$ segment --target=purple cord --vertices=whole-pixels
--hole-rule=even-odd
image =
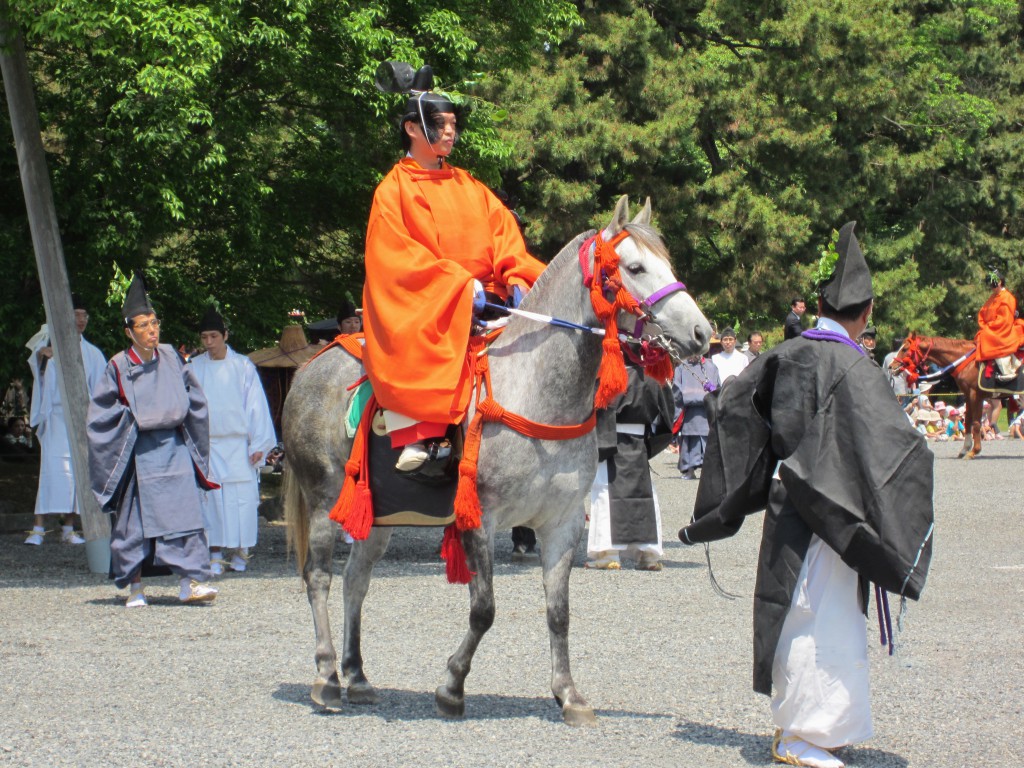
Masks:
[[[880,644],[884,646],[888,645],[888,655],[892,656],[894,653],[894,639],[892,629],[891,617],[887,592],[876,583],[875,590],[876,603],[880,635]]]
[[[862,356],[866,356],[866,352],[855,342],[848,337],[837,332],[817,328],[805,331],[801,334],[803,337],[814,340],[822,340],[843,343],[857,351]]]

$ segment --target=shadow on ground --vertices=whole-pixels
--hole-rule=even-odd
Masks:
[[[379,699],[378,703],[370,705],[345,703],[340,709],[327,709],[313,702],[310,697],[310,684],[280,683],[272,696],[275,700],[304,707],[312,714],[322,716],[353,717],[374,716],[389,722],[428,720],[448,721],[453,719],[440,715],[436,710],[433,692],[380,688],[376,689]],[[491,694],[467,694],[465,701],[466,720],[486,720],[516,718],[530,718],[561,724],[561,710],[552,697],[529,697]],[[595,711],[599,726],[603,719],[627,718],[654,719],[672,719],[673,715],[618,710],[600,709]]]
[[[748,765],[762,766],[777,765],[771,754],[771,733],[753,734],[708,724],[689,721],[679,721],[674,736],[694,744],[734,748]],[[853,747],[836,750],[836,756],[843,760],[848,768],[906,768],[908,764],[906,759],[898,755],[878,749]]]

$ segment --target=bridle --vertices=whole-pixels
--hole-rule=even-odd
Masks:
[[[921,368],[930,355],[934,342],[930,338],[926,345],[922,346],[920,337],[910,336],[906,340],[901,351],[894,359],[890,367],[897,373],[901,372],[905,373],[908,384],[913,387],[919,378]]]
[[[638,297],[629,290],[622,281],[618,266],[619,257],[616,247],[632,234],[625,228],[605,241],[603,231],[585,239],[579,250],[579,259],[583,283],[593,293],[598,292],[616,307],[635,316],[637,320],[632,331],[624,334],[628,341],[639,346],[639,353],[626,346],[627,354],[637,363],[643,364],[647,361],[667,354],[677,366],[683,359],[674,350],[673,345],[657,322],[657,318],[653,311],[653,306],[663,299],[677,292],[686,292],[686,286],[682,282],[673,281],[660,288],[645,298]],[[595,265],[594,271],[590,265],[592,258]]]

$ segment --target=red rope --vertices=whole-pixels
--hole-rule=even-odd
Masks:
[[[492,391],[488,359],[486,355],[477,355],[475,368],[476,388],[478,400],[476,412],[468,428],[459,470],[459,482],[454,507],[457,529],[463,531],[477,528],[481,525],[482,511],[479,499],[477,483],[478,459],[484,422],[499,422],[527,437],[545,440],[565,440],[578,438],[589,433],[596,424],[596,413],[592,411],[588,419],[577,425],[553,425],[536,422],[506,410],[489,396],[481,400],[482,390]],[[475,347],[471,341],[471,354]]]

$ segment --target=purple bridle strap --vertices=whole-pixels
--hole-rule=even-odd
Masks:
[[[677,281],[668,284],[652,294],[646,299],[641,302],[635,295],[634,298],[645,314],[639,316],[633,332],[632,337],[639,340],[642,336],[643,331],[648,318],[646,314],[658,301],[673,293],[686,290],[686,285]],[[579,256],[584,285],[589,286],[592,280],[587,257],[594,247],[596,238],[602,236],[600,232],[584,240],[579,251]]]
[[[820,340],[837,342],[845,344],[858,352],[861,356],[865,356],[866,352],[855,342],[848,337],[837,332],[820,329],[809,329],[801,334],[803,337],[814,340]]]
[[[681,282],[677,281],[669,284],[654,293],[642,302],[642,303],[651,308],[656,303],[666,296],[679,291],[686,291],[686,286]]]
[[[667,296],[680,291],[686,292],[686,286],[681,282],[676,281],[668,284],[662,288],[656,291],[640,303],[641,308],[646,314],[639,316],[632,335],[635,338],[642,338],[644,327],[648,318],[646,313],[653,308],[653,305]]]

